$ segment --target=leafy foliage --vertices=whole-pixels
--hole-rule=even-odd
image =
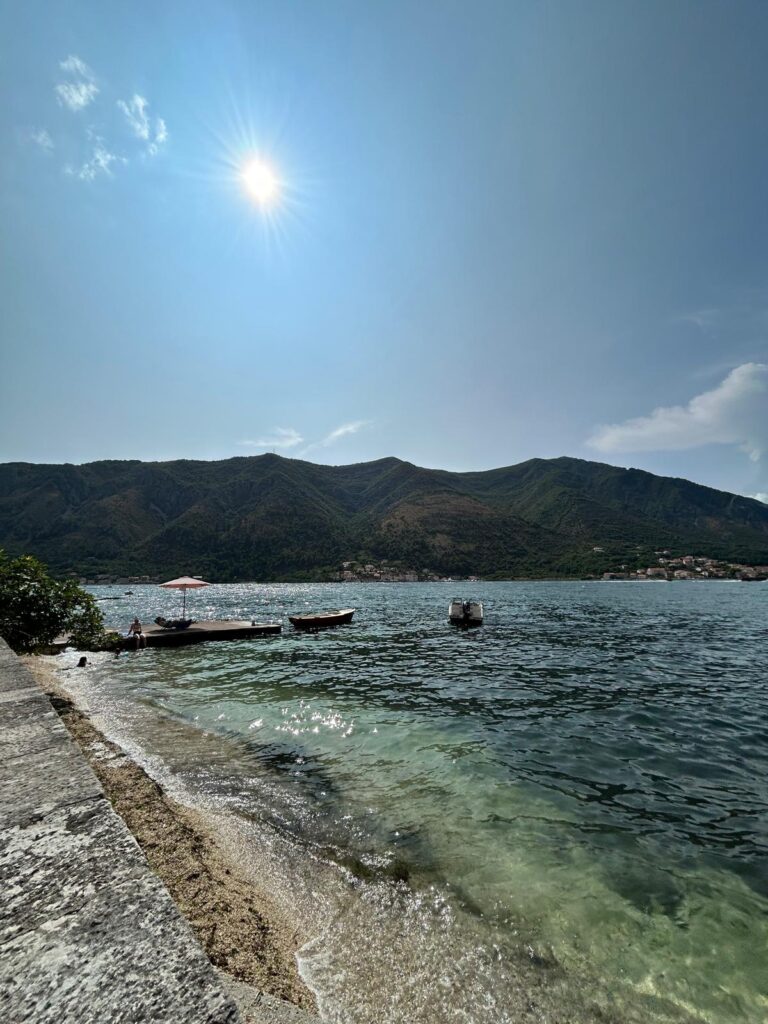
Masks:
[[[103,631],[103,619],[94,599],[73,581],[56,581],[49,576],[45,566],[32,556],[23,556],[11,560],[0,550],[0,634],[16,652],[32,652],[51,644],[58,635],[67,631],[76,646],[87,649],[101,644]]]

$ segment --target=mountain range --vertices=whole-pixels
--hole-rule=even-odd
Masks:
[[[768,504],[678,479],[571,458],[537,459],[489,471],[461,473],[421,468],[393,457],[347,466],[326,466],[267,454],[209,462],[182,460],[169,462],[103,461],[80,465],[0,464],[0,546],[10,554],[34,553],[58,573],[172,576],[192,572],[218,581],[332,578],[344,560],[387,561],[444,574],[494,577],[583,576],[646,560],[658,549],[744,562],[768,563]]]

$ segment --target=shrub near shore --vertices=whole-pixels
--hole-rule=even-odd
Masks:
[[[58,581],[51,578],[45,565],[32,556],[25,555],[12,560],[0,549],[0,634],[15,652],[34,653],[49,647],[60,634],[67,633],[73,644],[82,649],[104,649],[112,646],[110,636],[104,633],[103,617],[93,597],[73,581]]]

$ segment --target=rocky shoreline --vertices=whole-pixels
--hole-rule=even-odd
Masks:
[[[242,875],[209,830],[202,815],[170,798],[153,779],[118,746],[102,735],[82,709],[78,708],[50,664],[31,657],[24,659],[97,776],[116,812],[121,816],[136,839],[155,874],[160,878],[214,965],[230,977],[309,1012],[316,1009],[314,996],[299,976],[295,956],[301,940],[295,923],[289,920],[271,897]]]

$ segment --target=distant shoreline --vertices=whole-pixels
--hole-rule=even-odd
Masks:
[[[605,579],[601,576],[541,576],[478,578],[471,580],[460,577],[430,581],[423,580],[359,580],[349,581],[308,579],[298,580],[257,580],[259,579],[213,581],[210,585],[232,586],[249,585],[265,586],[286,585],[336,585],[340,586],[369,585],[422,585],[450,584],[463,585],[467,584],[556,582],[561,583],[588,582],[634,582],[638,583],[655,582],[703,582],[707,583],[720,582],[744,582],[737,578],[709,577],[699,577],[687,579],[673,579],[633,577]],[[80,584],[86,587],[160,586],[161,580],[128,584],[103,581],[97,582],[89,581]]]

